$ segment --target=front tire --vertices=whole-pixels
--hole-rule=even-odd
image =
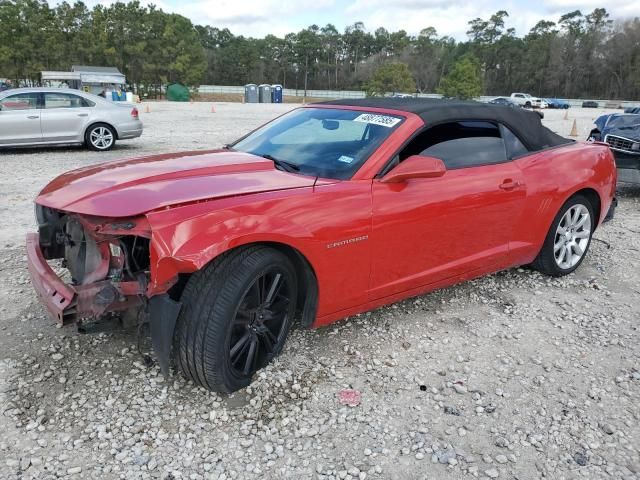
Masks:
[[[103,123],[99,123],[90,126],[85,133],[85,144],[89,149],[97,151],[107,151],[113,148],[116,142],[116,133],[112,127]]]
[[[229,393],[247,386],[255,372],[265,366],[282,351],[296,310],[297,286],[295,270],[288,258],[280,252],[267,246],[249,246],[226,253],[189,279],[182,296],[183,306],[177,322],[174,340],[174,358],[177,365],[187,378],[210,390],[223,393]]]
[[[556,216],[548,232],[541,250],[531,266],[543,273],[553,276],[563,276],[573,272],[579,267],[588,252],[594,228],[596,224],[592,205],[587,198],[581,195],[575,195],[566,202]]]

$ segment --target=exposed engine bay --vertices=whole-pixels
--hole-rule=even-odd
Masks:
[[[71,278],[70,286],[76,291],[75,308],[67,308],[62,319],[63,323],[84,318],[96,317],[107,311],[123,310],[144,302],[144,296],[149,276],[149,233],[143,221],[141,226],[134,221],[119,222],[101,218],[83,216],[61,212],[36,204],[36,217],[38,224],[38,237],[40,249],[45,260],[61,260],[60,266],[68,270]]]

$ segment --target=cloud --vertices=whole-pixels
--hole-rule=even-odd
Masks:
[[[582,14],[586,15],[595,9],[605,7],[612,19],[622,19],[636,17],[640,14],[640,3],[636,0],[617,0],[606,5],[600,0],[543,0],[542,5],[544,10],[550,14],[557,16],[576,10],[580,10]]]
[[[429,26],[435,27],[440,36],[448,35],[458,40],[467,40],[468,21],[478,17],[487,19],[498,10],[507,10],[510,15],[506,20],[506,26],[516,28],[516,35],[523,36],[541,19],[557,21],[562,14],[579,9],[585,14],[602,5],[601,0],[488,0],[250,0],[141,0],[142,4],[155,4],[165,11],[179,13],[189,18],[196,24],[230,29],[235,35],[258,37],[273,34],[281,37],[290,32],[296,32],[314,23],[320,26],[331,23],[341,30],[357,21],[362,21],[367,29],[372,31],[379,27],[383,27],[390,31],[405,30],[412,36]],[[608,4],[607,9],[613,19],[633,17],[640,15],[639,0],[617,0]],[[110,4],[112,0],[88,0],[86,4],[90,7],[96,4]],[[49,0],[53,5],[61,0]]]
[[[417,35],[423,29],[430,26],[434,27],[440,36],[448,35],[460,40],[467,39],[466,32],[469,28],[468,22],[476,17],[486,18],[504,7],[495,4],[496,2],[484,0],[461,0],[456,2],[441,0],[400,0],[390,3],[386,0],[355,0],[345,11],[362,21],[368,29],[374,29],[383,25],[387,30],[394,31],[402,29],[406,31],[411,35]]]
[[[297,18],[304,15],[325,10],[333,6],[335,0],[316,0],[310,4],[293,0],[198,0],[200,1],[178,3],[173,10],[190,18],[197,24],[206,24],[220,28],[228,28],[235,34],[257,37],[263,37],[268,34],[283,36],[287,33],[299,30],[309,25],[301,24]]]

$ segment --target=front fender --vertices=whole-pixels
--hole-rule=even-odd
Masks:
[[[176,281],[180,273],[192,273],[201,269],[223,252],[247,244],[262,242],[271,242],[287,245],[294,248],[308,258],[312,255],[310,246],[317,242],[307,228],[282,218],[262,215],[248,215],[220,220],[214,223],[213,214],[195,218],[176,224],[153,230],[151,242],[151,277],[148,294],[153,295],[166,292]]]

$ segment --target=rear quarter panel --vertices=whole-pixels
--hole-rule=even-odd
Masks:
[[[514,264],[527,264],[532,262],[539,252],[552,222],[562,205],[575,193],[584,189],[593,189],[599,195],[601,206],[598,221],[599,225],[606,215],[615,194],[616,173],[613,155],[606,145],[591,143],[576,142],[576,143],[539,152],[515,160],[516,165],[522,170],[526,184],[527,196],[524,209],[519,219],[510,246],[511,256]]]
[[[138,128],[142,128],[142,121],[131,116],[131,112],[135,105],[127,103],[119,104],[115,102],[112,104],[96,104],[91,115],[90,120],[86,125],[85,128],[92,124],[99,123],[106,123],[112,125],[116,130],[119,137],[123,136],[124,133]]]

